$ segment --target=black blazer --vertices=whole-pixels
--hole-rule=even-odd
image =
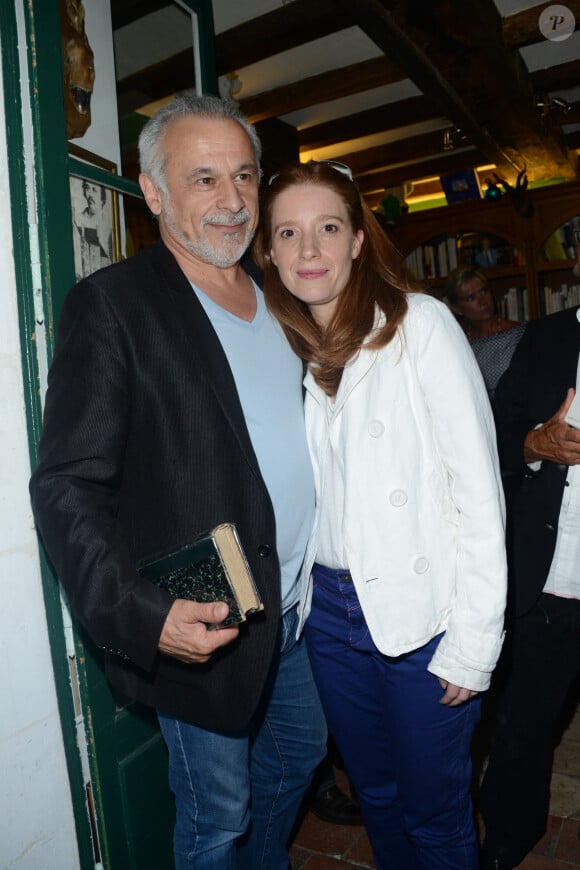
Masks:
[[[568,467],[545,461],[536,474],[524,463],[523,442],[528,431],[549,419],[560,408],[569,387],[575,387],[580,343],[580,325],[576,316],[577,309],[570,309],[528,324],[508,369],[498,384],[494,401],[500,459],[503,468],[525,474],[515,497],[512,520],[513,525],[512,577],[515,587],[514,613],[520,615],[530,609],[540,596],[548,574],[555,548],[559,513]]]
[[[273,655],[280,615],[280,570],[276,551],[274,511],[250,440],[229,364],[209,319],[170,252],[160,242],[136,256],[84,279],[71,290],[62,309],[55,353],[50,371],[38,466],[30,482],[34,514],[48,554],[75,614],[98,645],[108,651],[106,667],[111,684],[121,698],[137,700],[205,727],[234,731],[244,726],[258,706]],[[140,577],[134,568],[144,557],[188,543],[193,536],[225,520],[236,523],[265,606],[264,613],[249,618],[236,642],[217,652],[207,665],[187,665],[158,653],[157,643],[171,603],[169,596]]]

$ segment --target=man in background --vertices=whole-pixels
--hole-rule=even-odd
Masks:
[[[549,808],[551,772],[558,725],[570,691],[580,674],[580,430],[565,422],[577,386],[580,337],[579,309],[570,309],[530,323],[496,391],[494,402],[501,466],[524,477],[515,499],[513,514],[512,596],[501,668],[502,677],[495,737],[481,793],[481,809],[486,831],[483,852],[483,870],[507,870],[519,864],[545,832]]]

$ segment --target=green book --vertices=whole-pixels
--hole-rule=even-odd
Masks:
[[[169,592],[173,598],[187,599],[202,603],[225,601],[229,607],[230,613],[220,625],[233,625],[245,621],[248,614],[263,610],[263,605],[234,524],[224,523],[200,535],[189,544],[175,551],[158,555],[146,560],[137,567],[143,577]]]

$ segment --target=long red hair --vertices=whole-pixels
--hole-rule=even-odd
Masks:
[[[289,164],[274,176],[262,194],[260,227],[254,241],[253,252],[255,259],[264,271],[264,291],[267,304],[281,324],[294,351],[311,365],[314,377],[327,394],[335,395],[345,364],[356,354],[375,325],[377,307],[385,314],[385,323],[366,343],[367,347],[376,349],[386,345],[393,339],[407,311],[405,292],[411,288],[403,274],[401,257],[396,249],[361,196],[356,183],[327,163],[311,161],[305,164]],[[293,296],[284,286],[270,256],[272,244],[271,230],[273,206],[278,196],[290,187],[305,184],[326,187],[335,192],[345,204],[353,232],[363,230],[364,238],[359,256],[352,262],[352,270],[346,286],[339,298],[335,314],[324,330],[316,323],[306,303]]]

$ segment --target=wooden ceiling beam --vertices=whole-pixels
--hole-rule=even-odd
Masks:
[[[543,93],[567,89],[580,84],[580,60],[575,60],[556,66],[547,68],[533,72],[530,76],[535,93]]]
[[[382,145],[349,153],[341,154],[339,159],[348,165],[356,176],[366,172],[400,163],[418,162],[440,155],[443,151],[443,129],[424,134],[401,139]]]
[[[314,76],[240,100],[240,107],[253,123],[271,117],[281,116],[307,107],[354,94],[401,80],[406,77],[395,64],[383,56],[350,65],[340,70],[334,70]]]
[[[358,0],[356,7],[359,25],[384,53],[404,70],[426,97],[432,99],[442,115],[449,118],[508,180],[513,181],[519,170],[525,167],[531,180],[559,176],[573,179],[575,172],[566,149],[549,125],[539,119],[527,72],[517,53],[506,48],[501,35],[501,20],[493,0],[442,0],[438,3],[425,5],[421,0]],[[492,74],[482,75],[481,51]],[[350,5],[350,0],[336,0],[340,4]]]
[[[332,34],[355,24],[353,12],[347,8],[338,9],[332,0],[295,0],[276,9],[216,35],[215,41],[217,75],[235,71],[297,46]]]
[[[325,37],[355,24],[353,13],[346,9],[338,10],[332,0],[294,0],[277,9],[252,19],[215,36],[216,64],[218,75],[236,70],[318,38]],[[159,10],[173,6],[172,0],[124,0],[118,2],[112,1],[111,10],[113,30],[117,30]]]
[[[145,69],[132,74],[117,82],[117,92],[120,114],[124,115],[136,110],[146,103],[156,101],[179,91],[194,87],[195,81],[194,59],[190,50],[185,50],[168,59]]]
[[[347,10],[337,10],[333,0],[295,0],[279,8],[222,32],[215,37],[217,74],[233,71],[312,40],[326,36],[354,25],[354,15]],[[112,0],[111,9],[113,31],[130,24],[150,14],[175,5],[172,0]]]
[[[506,45],[512,48],[521,48],[544,40],[545,38],[539,30],[539,15],[547,5],[544,1],[535,6],[506,17],[502,21],[502,34]],[[577,30],[580,26],[580,0],[566,0],[566,6],[575,16]]]
[[[378,107],[321,124],[302,129],[299,133],[300,150],[312,150],[347,140],[434,119],[439,116],[432,102],[426,96],[420,96]],[[571,82],[580,82],[580,61],[573,61],[554,68],[538,71],[530,75],[536,94],[546,93],[569,87]],[[535,39],[542,38],[537,26],[538,13],[537,8],[513,15],[510,19],[522,25],[522,19],[526,19],[525,23],[525,32],[529,38],[531,27],[529,18],[535,22]],[[572,110],[561,119],[568,123],[579,123],[578,115]],[[518,37],[514,32],[511,37],[514,43],[523,43],[521,31]],[[575,0],[578,10],[578,15],[580,20],[580,0]]]
[[[384,69],[385,59],[378,58],[342,69],[340,77],[349,82],[347,91],[335,92],[338,76],[335,70],[303,80],[295,84],[279,88],[241,100],[242,109],[255,121],[294,111],[328,100],[328,90],[332,88],[333,98],[346,96],[386,84],[401,80],[407,76],[395,65],[389,62],[389,69]],[[331,137],[334,143],[351,137],[351,130],[354,125],[353,118],[365,125],[365,135],[380,131],[380,122],[372,117],[374,112],[381,113],[382,109],[377,109],[312,127],[300,132],[301,148],[323,147]],[[537,29],[538,9],[534,7],[503,20],[502,27],[509,21],[507,42],[513,48],[544,39]],[[563,88],[573,82],[580,82],[580,62],[570,62],[558,74],[558,69],[538,71],[531,76],[536,91]],[[437,111],[433,108],[431,117],[437,117]],[[580,5],[580,0],[573,0],[573,6]],[[422,112],[420,118],[413,119],[411,123],[424,118]],[[576,17],[580,26],[580,9]],[[224,34],[216,38],[219,42]],[[340,129],[344,123],[344,133]]]
[[[299,131],[299,142],[301,150],[310,150],[331,145],[344,141],[404,127],[418,123],[433,120],[438,117],[431,101],[422,95],[388,104],[324,123],[310,126]]]
[[[172,0],[123,0],[120,3],[115,0],[111,3],[111,17],[113,31],[130,24],[150,14],[174,5]]]
[[[240,100],[240,107],[253,123],[272,117],[276,117],[333,99],[340,98],[399,81],[405,77],[398,68],[386,58],[382,56],[348,66],[338,71],[334,70]],[[193,83],[190,75],[182,75],[184,59],[191,58],[191,52],[185,51],[154,66],[118,81],[117,86],[118,94],[133,92],[141,82],[140,91],[152,87],[156,90],[170,85],[167,95],[191,87]]]

